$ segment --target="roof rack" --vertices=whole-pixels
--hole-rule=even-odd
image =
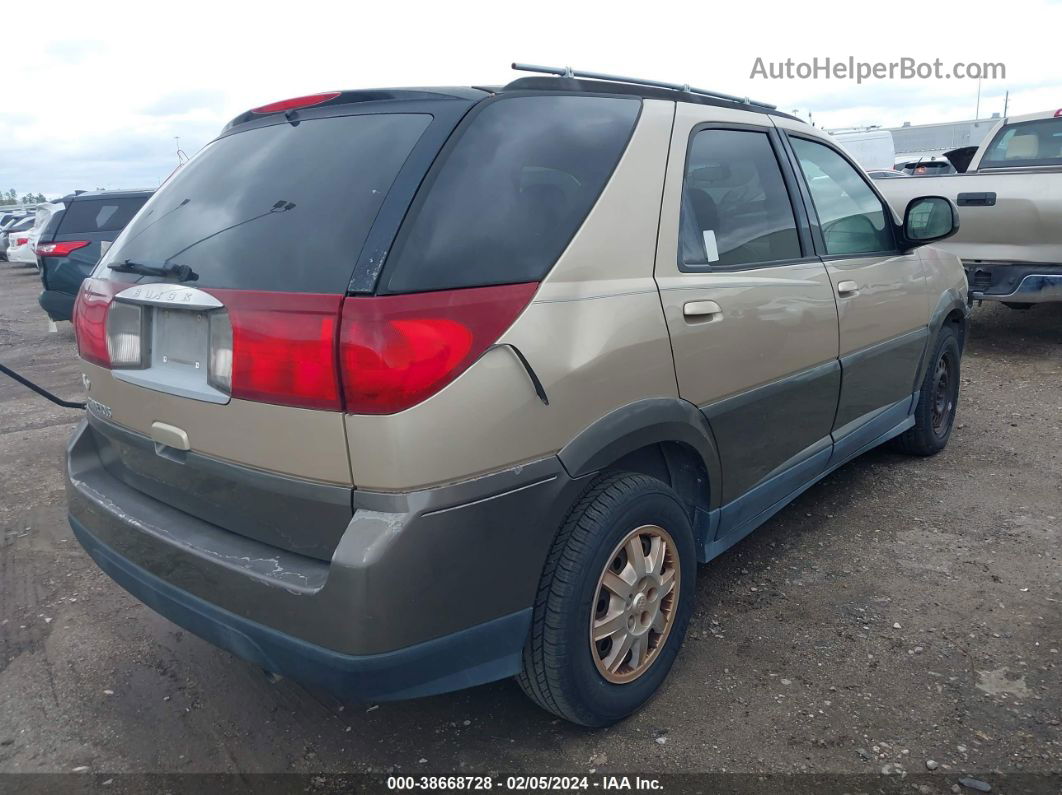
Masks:
[[[720,99],[746,105],[753,105],[771,110],[777,110],[776,105],[751,99],[693,87],[688,84],[677,84],[645,79],[620,76],[594,72],[574,70],[570,67],[555,67],[516,63],[511,64],[512,70],[555,75],[570,78],[583,78],[647,86],[672,90]]]

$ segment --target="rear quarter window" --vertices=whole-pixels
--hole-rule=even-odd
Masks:
[[[466,121],[466,126],[434,166],[411,209],[384,272],[381,293],[400,293],[540,281],[563,251],[595,203],[630,139],[642,103],[636,99],[584,96],[504,97],[485,105]]]
[[[66,210],[57,210],[50,218],[42,230],[40,237],[41,242],[51,241],[57,233],[60,224],[65,216]]]

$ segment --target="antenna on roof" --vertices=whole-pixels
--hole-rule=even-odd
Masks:
[[[573,78],[580,77],[590,79],[655,87],[720,99],[740,104],[757,106],[773,110],[778,106],[769,103],[753,100],[747,97],[739,97],[719,92],[691,87],[689,84],[677,84],[645,79],[620,76],[594,72],[573,70],[570,66],[555,67],[516,63],[511,64],[512,70],[556,75],[560,77]]]

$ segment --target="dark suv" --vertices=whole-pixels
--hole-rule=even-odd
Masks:
[[[74,302],[82,281],[89,275],[104,251],[103,243],[111,243],[152,194],[152,190],[80,192],[60,199],[66,208],[55,213],[42,231],[36,249],[38,264],[44,289],[39,298],[39,303],[52,320],[71,320]]]

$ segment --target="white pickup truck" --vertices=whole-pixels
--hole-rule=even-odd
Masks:
[[[980,146],[955,150],[946,154],[959,173],[940,176],[915,176],[879,181],[875,184],[894,208],[901,214],[911,199],[929,194],[947,196],[958,206],[961,226],[957,234],[936,246],[959,256],[964,264],[972,298],[999,301],[1014,308],[1029,308],[1032,304],[1062,301],[1062,109],[1054,111],[1001,119]]]

